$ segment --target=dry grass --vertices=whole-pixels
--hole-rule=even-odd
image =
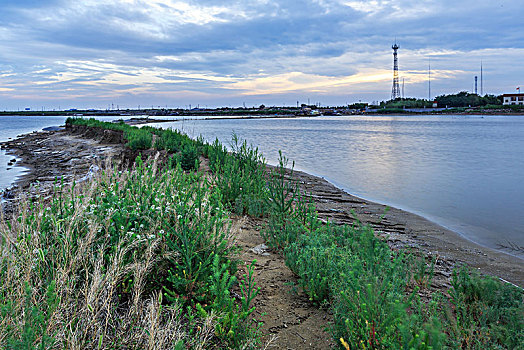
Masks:
[[[52,200],[70,201],[72,210],[66,218],[53,212],[52,203],[36,202],[26,199],[21,201],[19,209],[11,219],[0,218],[0,348],[13,348],[42,346],[47,349],[107,349],[111,348],[140,349],[170,349],[182,344],[197,349],[205,349],[213,335],[216,316],[212,314],[207,318],[196,322],[196,329],[188,329],[179,306],[162,303],[162,290],[147,290],[147,283],[160,261],[177,259],[166,249],[163,237],[150,235],[157,230],[158,224],[150,225],[148,231],[142,232],[141,239],[123,237],[116,246],[110,244],[109,237],[100,237],[103,225],[110,225],[109,220],[101,221],[94,220],[89,204],[96,202],[100,183],[117,182],[121,185],[130,180],[133,174],[125,172],[121,173],[109,168],[91,180],[69,190],[61,187]],[[129,279],[133,280],[124,296],[122,291]],[[135,258],[129,259],[137,250],[143,254],[134,254]]]

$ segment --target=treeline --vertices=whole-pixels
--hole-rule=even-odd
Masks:
[[[494,106],[502,105],[502,96],[489,95],[481,96],[476,94],[463,91],[456,94],[445,95],[437,96],[435,99],[439,107],[476,107],[493,105]]]
[[[481,96],[476,94],[463,91],[456,94],[443,95],[435,97],[434,101],[424,99],[410,98],[399,98],[392,100],[380,102],[379,108],[393,109],[400,110],[398,109],[421,108],[432,108],[435,100],[438,107],[443,108],[472,107],[488,107],[499,108],[502,104],[502,96],[489,95]]]
[[[428,100],[412,98],[397,98],[397,99],[379,103],[381,108],[398,108],[396,109],[403,108],[427,108],[432,107],[433,102]]]

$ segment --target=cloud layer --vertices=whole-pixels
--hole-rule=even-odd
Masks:
[[[514,90],[516,86],[524,85],[524,71],[520,64],[524,56],[524,35],[521,29],[524,10],[518,2],[506,0],[482,1],[374,0],[315,0],[293,1],[253,0],[234,1],[184,0],[39,0],[3,0],[0,5],[3,19],[0,23],[0,109],[33,108],[105,108],[111,103],[128,108],[147,105],[163,106],[222,105],[292,104],[307,101],[330,104],[389,99],[391,86],[392,44],[395,38],[399,44],[400,75],[405,84],[406,96],[427,97],[427,70],[429,61],[432,67],[432,95],[473,89],[474,76],[478,75],[481,59],[484,66],[484,92],[497,94]]]

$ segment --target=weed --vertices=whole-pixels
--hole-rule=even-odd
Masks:
[[[158,339],[176,348],[212,345],[239,348],[257,344],[259,325],[252,318],[252,302],[258,292],[253,280],[254,262],[239,281],[235,276],[237,266],[227,232],[227,211],[268,217],[263,235],[269,245],[283,252],[288,266],[298,275],[299,284],[314,302],[331,304],[334,320],[331,329],[338,344],[347,349],[524,348],[523,295],[521,290],[463,269],[454,271],[451,290],[433,294],[428,301],[418,295],[419,288],[430,288],[435,264],[391,249],[370,228],[359,223],[352,226],[321,223],[309,196],[301,192],[285,157],[280,152],[279,165],[267,176],[264,158],[258,151],[233,135],[230,151],[217,141],[208,145],[201,139],[194,141],[175,131],[148,128],[136,129],[126,125],[69,119],[67,123],[123,131],[131,148],[147,149],[155,135],[155,149],[169,151],[173,167],[165,172],[144,164],[139,156],[134,172],[121,174],[107,172],[88,189],[67,191],[59,184],[48,207],[38,203],[20,214],[17,220],[2,224],[0,275],[5,282],[0,287],[0,301],[3,317],[0,321],[0,345],[7,345],[7,339],[38,341],[33,335],[24,337],[23,325],[47,325],[49,339],[65,347],[142,347]],[[32,321],[23,322],[20,281],[29,282],[40,295]],[[55,282],[59,302],[55,312],[45,306],[48,299],[42,296],[48,285]],[[208,156],[212,177],[182,172],[197,168],[199,155]],[[157,327],[143,325],[144,316],[154,319]],[[63,323],[68,325],[67,332],[55,332]],[[232,291],[239,287],[241,295],[237,301]]]

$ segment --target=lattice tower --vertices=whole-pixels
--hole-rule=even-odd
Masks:
[[[401,93],[399,85],[398,63],[397,51],[399,47],[396,43],[392,46],[393,52],[394,61],[393,68],[393,83],[391,97],[392,100],[401,97]]]

